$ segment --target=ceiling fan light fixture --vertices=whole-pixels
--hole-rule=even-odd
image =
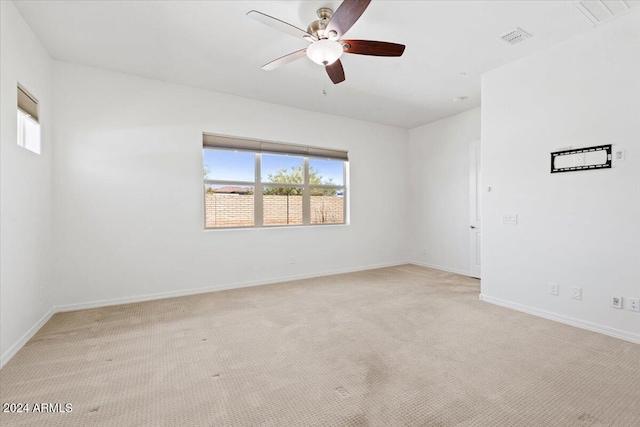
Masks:
[[[306,49],[306,53],[309,59],[318,64],[326,66],[334,63],[341,57],[344,52],[342,45],[338,42],[333,40],[323,39],[313,43]]]

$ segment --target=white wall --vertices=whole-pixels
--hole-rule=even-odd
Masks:
[[[126,300],[153,294],[172,293],[250,283],[262,283],[295,277],[406,262],[407,147],[405,130],[254,101],[246,99],[64,63],[54,63],[56,112],[55,193],[55,279],[59,287],[54,303],[70,308],[91,305],[100,301]],[[351,177],[351,225],[339,226],[203,231],[202,131],[244,137],[349,149]],[[298,263],[290,265],[288,259],[295,254]]]
[[[407,260],[465,274],[468,268],[468,143],[480,138],[479,108],[409,131],[295,109],[50,60],[11,2],[1,2],[1,222],[0,351],[3,364],[47,318],[55,306],[68,309],[300,277],[400,263]],[[610,293],[640,297],[640,101],[639,15],[637,11],[580,38],[493,71],[483,77],[482,141],[485,185],[495,190],[484,195],[482,299],[630,339],[640,341],[640,314],[608,307]],[[201,135],[203,131],[278,141],[349,149],[351,160],[351,226],[203,231]],[[560,147],[593,145],[609,142],[626,149],[626,159],[611,170],[549,175],[549,153]],[[16,145],[15,97],[10,96],[19,81],[40,99],[43,147],[40,157]],[[519,226],[501,226],[501,213],[519,213]],[[582,286],[583,301],[570,300],[569,287]],[[549,281],[561,284],[560,297],[547,295]],[[298,263],[288,264],[294,254]]]
[[[469,167],[470,143],[480,140],[480,107],[472,110],[413,129],[409,133],[409,176],[411,224],[410,255],[412,262],[444,270],[465,274],[469,274]]]
[[[608,305],[611,294],[640,297],[640,11],[635,11],[578,38],[485,74],[482,80],[482,142],[483,184],[494,189],[483,195],[483,264],[482,293],[483,299],[640,342],[640,314],[629,311],[613,309]],[[550,174],[550,153],[562,147],[571,146],[577,148],[609,143],[626,149],[626,161],[614,163],[613,169]],[[519,225],[501,225],[502,213],[518,213]],[[569,293],[572,286],[583,287],[583,301],[572,300]],[[549,281],[560,284],[560,296],[550,296],[547,289]]]
[[[53,306],[50,299],[52,283],[51,279],[52,191],[52,135],[51,96],[52,62],[45,50],[11,2],[2,1],[0,5],[0,91],[2,95],[0,107],[0,232],[2,237],[0,248],[0,366],[4,364],[27,340]],[[18,81],[39,100],[39,111],[42,133],[42,153],[38,155],[17,145],[17,85]]]

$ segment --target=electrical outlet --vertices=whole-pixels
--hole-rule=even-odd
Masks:
[[[290,264],[296,264],[296,258],[294,257],[290,257]]]
[[[612,295],[611,298],[611,306],[614,308],[621,309],[622,307],[622,297],[620,296]]]
[[[549,294],[556,296],[560,295],[559,294],[559,285],[555,283],[549,283]]]
[[[640,312],[640,298],[629,298],[629,310],[631,311]]]
[[[571,296],[573,299],[580,300],[582,299],[582,288],[578,287],[572,287],[571,294]]]

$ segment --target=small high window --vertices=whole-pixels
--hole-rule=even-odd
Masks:
[[[38,102],[36,98],[30,94],[22,87],[18,85],[17,90],[17,144],[37,154],[41,153],[41,143],[40,126],[38,114]]]

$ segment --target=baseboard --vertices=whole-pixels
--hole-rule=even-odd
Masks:
[[[638,334],[601,325],[575,318],[554,313],[528,306],[489,296],[480,294],[479,298],[482,301],[522,312],[558,322],[599,333],[634,343],[640,344],[640,334]]]
[[[404,265],[409,263],[405,261],[401,261],[343,269],[331,270],[306,274],[280,277],[254,281],[239,282],[230,284],[223,284],[207,287],[134,296],[72,304],[63,305],[55,307],[57,312],[66,312],[87,309],[141,302],[170,298],[193,295],[212,292],[258,286],[287,282],[340,274]]]
[[[426,263],[415,261],[410,261],[410,263],[416,265],[420,266],[439,270],[443,271],[462,275],[466,276],[470,276],[470,275],[469,271],[465,271],[452,268]]]
[[[193,289],[136,296],[65,305],[52,307],[40,320],[0,357],[0,369],[4,366],[40,329],[55,313],[102,307],[198,294],[226,290],[265,285],[354,272],[412,264],[467,276],[469,272],[413,261],[398,261],[394,262],[341,269],[255,281],[240,282]],[[486,302],[534,315],[540,317],[614,337],[635,343],[640,344],[640,335],[569,317],[489,296],[480,294],[480,300]]]
[[[56,312],[56,307],[52,307],[34,326],[30,329],[15,343],[3,354],[0,357],[0,369],[28,342],[47,322]]]
[[[57,306],[51,308],[48,313],[44,316],[8,350],[1,356],[0,363],[0,368],[4,366],[38,331],[55,313],[102,307],[177,297],[226,290],[265,285],[326,276],[340,274],[397,266],[408,264],[407,260],[395,262],[377,264],[344,269],[339,269],[300,275],[288,276],[257,281],[251,281],[219,285],[208,287],[160,293],[151,294],[120,298]]]

